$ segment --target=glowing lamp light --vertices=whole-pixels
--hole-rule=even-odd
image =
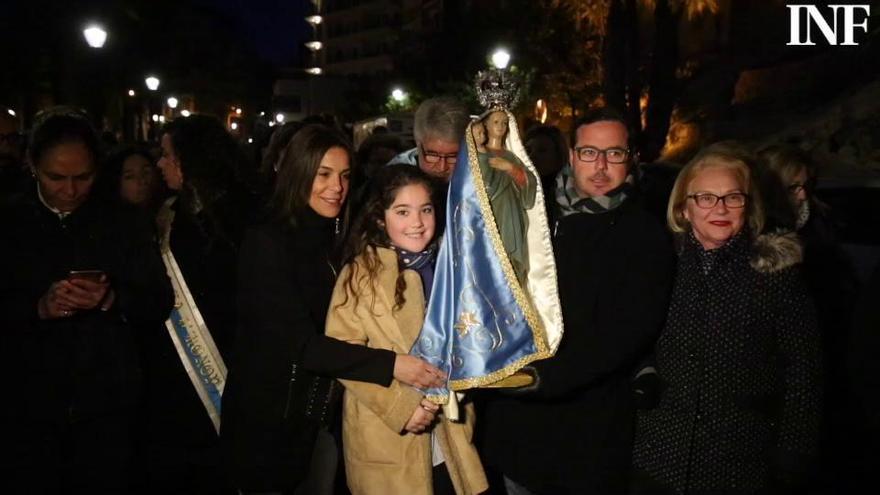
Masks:
[[[316,26],[322,23],[323,19],[320,15],[313,15],[305,18],[306,22],[307,22],[313,26]]]
[[[305,46],[314,52],[315,51],[321,50],[323,46],[322,42],[318,41],[311,41],[305,43]]]
[[[406,100],[408,94],[398,87],[395,87],[391,92],[391,97],[395,102],[401,103]]]
[[[158,122],[159,120],[159,115],[157,114],[153,114],[151,118],[153,122]]]
[[[94,24],[88,26],[83,30],[83,34],[88,45],[93,48],[102,48],[107,40],[107,33],[101,26]]]
[[[145,80],[145,84],[150,91],[157,91],[160,85],[160,81],[157,77],[153,76],[148,76]]]
[[[192,114],[191,113],[189,110],[185,109],[180,112],[182,117],[188,117]]]
[[[254,143],[253,142],[253,138],[248,138],[247,141],[250,144]]]
[[[536,103],[534,114],[535,118],[543,124],[546,122],[548,115],[548,106],[544,99],[538,99]]]
[[[10,116],[15,117],[17,115],[15,111],[11,109],[7,109],[7,112]]]
[[[164,123],[166,120],[164,115],[160,115],[158,119],[160,123]]]
[[[491,61],[494,66],[499,69],[505,69],[508,65],[510,61],[511,57],[510,53],[506,50],[502,48],[498,48],[491,56]]]
[[[305,69],[306,72],[313,75],[319,75],[323,72],[321,68],[319,67],[313,67]]]
[[[270,126],[268,127],[273,127],[275,126],[275,122],[274,121],[270,121],[268,125]]]
[[[262,111],[258,114],[262,117],[263,116],[265,116],[265,112],[263,111]]]
[[[237,122],[233,122],[230,124],[230,128],[233,130],[237,130],[238,128],[238,124]]]
[[[275,121],[280,124],[284,122],[285,121],[285,117],[283,113],[277,113],[275,116]]]
[[[172,96],[167,99],[167,103],[170,108],[173,109],[177,108],[179,102],[177,98],[173,96]]]
[[[240,107],[236,107],[238,108],[235,108],[235,112],[237,115],[241,115],[242,113],[242,109]]]
[[[128,93],[128,96],[133,97],[137,94],[136,93],[133,89],[129,89],[127,93]]]

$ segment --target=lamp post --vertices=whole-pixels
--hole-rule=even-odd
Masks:
[[[491,61],[494,67],[498,69],[503,69],[507,68],[511,58],[511,54],[507,50],[503,48],[498,48],[492,53],[491,57]]]
[[[103,47],[107,39],[108,35],[107,31],[97,24],[89,24],[83,31],[83,35],[88,45],[93,48],[99,49]]]
[[[161,83],[160,79],[154,75],[148,75],[144,80],[145,85],[149,91],[148,92],[145,104],[146,106],[146,110],[145,115],[153,114],[154,117],[149,125],[148,136],[145,137],[148,139],[155,137],[155,130],[158,124],[158,115],[154,113],[154,107],[157,106],[155,99],[156,99],[156,92],[159,88]]]

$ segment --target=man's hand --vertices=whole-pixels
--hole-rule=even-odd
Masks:
[[[404,354],[397,354],[394,365],[394,378],[403,383],[414,386],[418,388],[437,388],[445,386],[446,382],[446,375],[437,368],[416,357]]]

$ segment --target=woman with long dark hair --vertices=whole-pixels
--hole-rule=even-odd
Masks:
[[[245,226],[252,221],[256,211],[255,201],[240,182],[238,174],[245,158],[234,139],[216,118],[195,115],[172,121],[163,128],[161,139],[162,156],[158,164],[167,185],[175,194],[163,206],[158,215],[158,229],[161,255],[175,292],[176,305],[164,326],[142,337],[146,377],[144,448],[146,475],[143,488],[148,492],[218,493],[222,484],[218,435],[220,399],[225,379],[225,364],[235,328],[236,267],[239,247]]]
[[[229,380],[223,399],[222,437],[235,488],[243,492],[265,492],[332,493],[339,458],[332,433],[339,427],[337,417],[341,388],[333,377],[390,385],[393,379],[418,386],[443,383],[440,371],[411,356],[349,344],[325,336],[325,319],[340,263],[338,253],[346,223],[345,205],[349,190],[352,150],[347,141],[335,131],[321,125],[310,125],[297,132],[285,150],[270,205],[271,220],[248,231],[241,249],[238,277],[238,331]]]
[[[34,180],[22,195],[14,197],[0,208],[0,225],[5,235],[0,247],[0,369],[4,405],[0,414],[0,439],[6,455],[0,480],[0,491],[38,493],[129,493],[130,487],[129,470],[133,456],[132,429],[140,385],[134,330],[139,324],[156,325],[166,318],[174,300],[148,225],[140,222],[132,209],[104,201],[92,191],[100,157],[98,138],[86,115],[73,109],[55,108],[37,115],[27,152]]]

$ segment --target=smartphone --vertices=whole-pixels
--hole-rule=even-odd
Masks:
[[[100,282],[102,276],[104,276],[105,272],[101,270],[71,270],[68,275],[68,279],[74,280],[77,279],[83,279],[88,280],[94,282]]]

